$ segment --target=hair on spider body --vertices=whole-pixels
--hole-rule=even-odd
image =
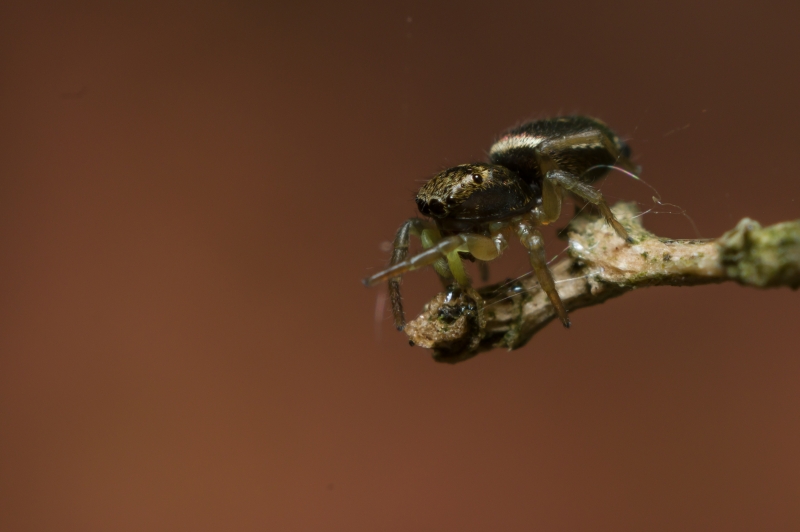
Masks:
[[[552,159],[561,169],[581,178],[585,181],[592,182],[608,173],[611,166],[624,165],[628,162],[631,153],[628,145],[600,120],[583,116],[569,116],[552,119],[548,119],[525,123],[508,131],[497,140],[490,149],[490,162],[503,166],[517,172],[522,180],[541,183],[544,178],[541,162],[542,157]],[[568,139],[569,143],[558,146],[553,144],[553,139]],[[600,167],[588,175],[587,171],[594,167]]]
[[[456,285],[469,293],[481,309],[482,303],[463,267],[462,258],[487,262],[498,257],[507,246],[506,239],[514,234],[527,250],[532,268],[563,324],[568,327],[570,322],[546,263],[543,239],[538,227],[550,224],[559,218],[563,195],[569,193],[595,206],[622,239],[631,242],[626,231],[610,210],[601,194],[591,184],[607,173],[613,165],[633,171],[639,170],[630,162],[630,147],[600,120],[582,116],[567,116],[525,123],[508,131],[495,142],[489,151],[489,162],[458,165],[440,172],[422,186],[415,197],[419,211],[429,219],[411,218],[397,230],[389,267],[364,281],[367,287],[388,280],[395,325],[402,330],[405,321],[399,289],[400,275],[428,265],[433,266],[445,287]],[[409,258],[408,249],[411,234],[421,238],[424,251]]]

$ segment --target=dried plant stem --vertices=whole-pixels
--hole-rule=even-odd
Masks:
[[[763,228],[755,221],[746,218],[717,240],[675,240],[658,237],[644,230],[634,203],[619,203],[612,209],[634,240],[634,244],[625,244],[603,220],[589,215],[578,216],[566,229],[569,242],[568,257],[551,268],[561,297],[569,311],[598,304],[636,288],[661,285],[684,286],[732,281],[759,288],[787,286],[796,289],[800,286],[800,220]],[[556,317],[551,304],[532,275],[518,282],[496,284],[478,290],[486,304],[479,313],[474,302],[467,294],[439,294],[425,306],[422,314],[406,326],[405,332],[414,345],[433,349],[436,361],[457,362],[497,347],[516,349],[527,343],[534,334]]]

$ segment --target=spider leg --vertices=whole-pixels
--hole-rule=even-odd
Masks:
[[[477,260],[481,276],[484,281],[488,278],[488,267],[487,262],[493,260],[498,257],[507,246],[506,241],[502,233],[498,232],[494,237],[490,237],[478,234],[462,234],[461,236],[464,240],[464,245],[455,252],[448,254],[447,259],[450,269],[460,286],[467,287],[470,285],[468,276],[463,268],[463,263],[457,251],[467,251]]]
[[[395,241],[395,248],[388,268],[364,280],[365,286],[373,286],[388,279],[391,304],[396,328],[401,331],[405,326],[405,320],[400,292],[400,276],[405,273],[437,262],[448,254],[452,250],[463,244],[461,237],[450,237],[438,241],[428,249],[417,255],[407,259],[409,234],[412,229],[419,229],[407,222],[398,231]],[[443,268],[447,268],[447,264],[438,264],[437,273]]]
[[[428,249],[409,258],[403,258],[407,253],[407,248],[398,248],[393,256],[393,265],[388,268],[364,280],[365,286],[373,286],[379,283],[393,278],[397,278],[406,273],[433,264],[441,258],[446,258],[453,276],[460,285],[469,286],[469,279],[465,272],[458,251],[470,252],[476,258],[484,261],[493,259],[500,255],[505,246],[505,240],[474,234],[456,234],[441,239]],[[398,262],[394,261],[397,256]]]
[[[628,242],[632,242],[626,231],[610,210],[601,193],[579,177],[560,169],[555,154],[571,149],[592,148],[602,148],[615,158],[615,164],[635,172],[636,168],[620,150],[616,143],[605,132],[590,129],[582,132],[542,142],[536,149],[536,156],[544,175],[542,187],[542,203],[541,212],[538,216],[540,222],[546,224],[555,221],[560,214],[564,189],[596,206],[607,221],[619,236]]]
[[[573,174],[559,170],[554,170],[547,173],[544,182],[550,182],[555,188],[562,188],[596,206],[605,219],[614,229],[618,236],[629,243],[633,243],[626,230],[616,218],[608,206],[600,192],[595,188],[585,183]]]
[[[484,261],[478,261],[478,267],[480,275],[481,281],[485,283],[489,280],[489,269],[488,262]]]
[[[436,261],[433,265],[434,270],[435,270],[445,290],[452,284],[453,275],[450,270],[446,260],[442,258]],[[441,239],[441,235],[438,229],[435,225],[431,224],[433,226],[422,230],[420,237],[423,249],[427,249],[438,243]],[[391,265],[395,263],[390,263]]]
[[[530,262],[541,286],[549,298],[554,308],[564,327],[569,328],[570,324],[566,309],[558,293],[551,273],[547,265],[546,260],[543,237],[533,224],[526,220],[522,220],[516,224],[516,231],[524,247],[528,250]]]
[[[405,260],[408,253],[410,235],[419,236],[424,246],[429,247],[435,243],[440,237],[439,233],[434,224],[426,220],[411,218],[402,224],[396,233],[393,245],[393,252],[388,265],[392,266]],[[396,328],[402,331],[405,321],[400,290],[400,276],[389,279],[389,295]],[[443,271],[440,264],[436,269],[441,278],[445,273],[449,275],[445,263]]]
[[[462,288],[470,289],[471,283],[458,252],[467,251],[480,260],[491,260],[499,256],[505,246],[505,240],[473,234],[459,234],[435,240],[422,220],[412,219],[405,223],[398,231],[395,241],[395,249],[388,268],[364,280],[364,285],[371,286],[388,280],[390,284],[390,294],[396,327],[401,330],[406,325],[399,290],[400,275],[432,264],[438,269],[443,266]],[[430,247],[424,251],[412,257],[407,258],[409,234],[419,231]],[[442,259],[446,261],[444,265],[439,264]]]
[[[420,253],[409,258],[405,258],[393,264],[388,268],[364,280],[365,286],[373,286],[379,283],[390,279],[397,278],[406,273],[434,263],[442,258],[448,259],[448,263],[450,263],[449,257],[466,243],[463,235],[454,235],[442,239],[430,248]],[[454,271],[453,276],[458,277]]]

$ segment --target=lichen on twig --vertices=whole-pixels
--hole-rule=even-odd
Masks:
[[[569,311],[598,304],[636,288],[661,285],[684,286],[735,281],[743,285],[761,288],[786,286],[796,290],[800,285],[800,219],[763,228],[755,221],[745,218],[734,228],[715,240],[676,240],[658,237],[642,228],[640,215],[633,203],[619,203],[612,209],[634,240],[633,244],[624,243],[602,219],[587,214],[576,217],[565,230],[569,242],[568,257],[551,268],[562,300]],[[421,315],[407,325],[405,331],[413,345],[433,349],[434,359],[444,362],[458,362],[494,348],[516,349],[526,344],[533,335],[556,317],[551,304],[533,275],[520,281],[500,283],[477,289],[485,303],[481,311],[467,294],[439,294],[426,304]]]

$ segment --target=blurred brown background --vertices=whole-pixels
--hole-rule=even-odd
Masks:
[[[668,237],[718,236],[746,215],[766,224],[799,217],[800,10],[783,3],[501,2],[294,3],[234,2],[2,2],[0,21],[0,530],[787,530],[800,528],[800,370],[797,292],[749,290],[734,285],[645,290],[575,314],[570,332],[551,325],[519,352],[493,352],[456,366],[437,365],[392,329],[387,309],[374,309],[384,288],[367,290],[358,282],[388,260],[381,246],[414,211],[413,194],[422,181],[447,165],[482,159],[496,134],[522,120],[570,112],[599,116],[629,140],[644,177],[672,207],[653,205],[651,190],[617,173],[603,184],[607,196],[641,201],[647,226]],[[404,284],[411,315],[438,289],[434,274],[410,274]],[[523,255],[512,253],[499,263],[495,279],[527,271]],[[547,231],[553,255],[564,246]]]

